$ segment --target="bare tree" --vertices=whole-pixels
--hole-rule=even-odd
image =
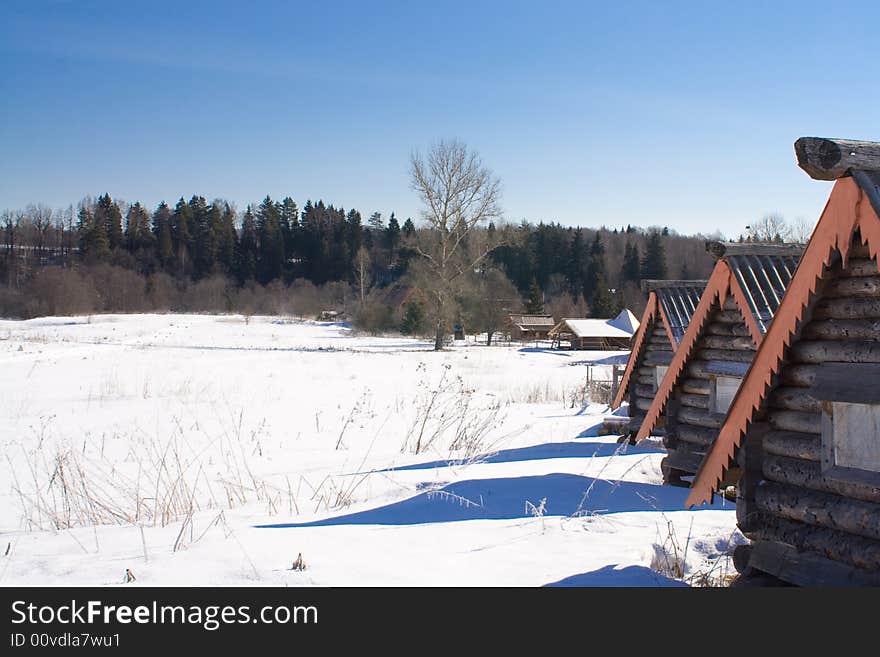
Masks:
[[[746,227],[750,240],[756,242],[783,242],[788,240],[789,228],[783,216],[776,213],[770,213],[765,215],[750,225]]]
[[[370,284],[370,265],[371,267],[369,252],[363,245],[357,252],[355,260],[357,282],[359,289],[360,304],[364,304],[367,290]]]
[[[411,186],[419,195],[424,207],[422,216],[430,229],[422,242],[414,245],[431,275],[431,290],[424,290],[432,296],[435,325],[435,350],[442,349],[449,307],[454,297],[454,284],[466,272],[471,271],[491,252],[491,244],[485,243],[474,249],[468,242],[474,228],[501,215],[500,204],[500,182],[482,163],[478,155],[471,151],[459,140],[440,142],[429,151],[425,159],[415,152],[411,157]]]
[[[791,242],[802,244],[806,244],[809,240],[815,227],[815,223],[802,216],[798,216],[791,224],[789,228],[789,233],[788,237]]]

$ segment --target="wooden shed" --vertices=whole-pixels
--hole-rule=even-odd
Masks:
[[[752,541],[734,554],[735,565],[743,573],[763,572],[797,585],[880,585],[880,306],[880,144],[804,138],[794,144],[800,166],[815,178],[837,180],[776,316],[731,407],[729,415],[695,480],[686,503],[689,507],[709,500],[731,471],[741,470],[736,503],[738,528]]]
[[[687,280],[672,280],[666,281],[646,280],[642,282],[642,289],[648,293],[648,298],[619,387],[610,408],[617,409],[625,400],[629,405],[629,422],[621,427],[623,436],[638,430],[677,348],[696,308],[707,281]]]
[[[548,338],[548,333],[555,325],[555,321],[553,315],[539,314],[509,314],[508,319],[509,330],[512,339],[525,341],[536,340],[544,340]]]
[[[803,247],[795,245],[708,242],[707,249],[717,261],[703,294],[636,435],[636,440],[640,440],[663,428],[667,455],[661,463],[665,484],[688,485],[682,478],[696,473],[708,449],[716,439],[730,404],[778,307],[795,270]]]
[[[549,337],[553,339],[555,347],[587,350],[630,349],[633,338],[639,327],[639,320],[627,309],[623,309],[615,318],[609,319],[587,318],[565,318],[549,331]]]

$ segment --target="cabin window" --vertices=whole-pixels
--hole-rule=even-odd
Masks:
[[[742,380],[741,378],[725,376],[716,376],[712,381],[712,385],[710,397],[710,408],[715,413],[726,414],[730,407]]]
[[[659,389],[661,383],[665,375],[668,370],[668,366],[658,365],[655,369],[655,378],[654,387],[655,391]]]
[[[824,450],[823,469],[827,474],[837,474],[880,473],[880,404],[855,403],[832,401],[823,403],[822,442]]]

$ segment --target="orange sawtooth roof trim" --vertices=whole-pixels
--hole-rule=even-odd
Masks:
[[[729,267],[723,260],[719,260],[716,264],[680,344],[674,353],[673,358],[650,407],[636,436],[637,441],[648,436],[665,408],[671,393],[688,361],[716,300],[723,305],[731,288],[739,286]],[[742,311],[749,306],[739,306],[744,317],[750,313]]]
[[[618,408],[622,402],[628,385],[631,379],[648,331],[652,324],[659,306],[659,301],[655,292],[651,290],[647,304],[634,339],[634,343],[622,378],[614,399],[611,406],[612,410]]]
[[[830,264],[834,251],[839,250],[845,267],[855,230],[859,227],[863,244],[867,244],[872,258],[876,258],[880,249],[880,220],[866,195],[850,176],[836,181],[826,205],[779,307],[736,395],[717,439],[711,447],[695,477],[685,505],[689,507],[710,501],[733,457],[734,453],[753,418],[769,391],[773,377],[779,372],[786,349],[790,345],[826,267]]]
[[[664,326],[671,345],[674,351],[677,347],[676,340],[673,332],[671,326],[670,322],[662,304],[660,304],[658,298],[658,308],[661,319]]]

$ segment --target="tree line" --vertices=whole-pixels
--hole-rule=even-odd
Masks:
[[[10,317],[62,314],[139,311],[286,312],[307,316],[334,307],[370,330],[400,329],[412,333],[431,333],[426,297],[398,307],[388,291],[401,286],[431,290],[438,273],[425,266],[423,246],[437,240],[438,227],[373,211],[364,222],[360,211],[309,200],[301,207],[289,195],[277,201],[269,197],[240,211],[223,199],[208,201],[200,195],[179,199],[173,206],[163,202],[151,210],[139,202],[123,203],[104,194],[59,211],[40,204],[0,213],[0,315]],[[470,268],[465,265],[442,321],[466,323],[471,331],[495,329],[507,312],[529,309],[564,316],[611,316],[624,306],[639,313],[645,301],[639,286],[641,279],[707,278],[713,263],[704,248],[705,236],[683,236],[663,227],[568,227],[552,222],[508,224],[500,221],[472,226],[465,242],[483,251]]]

